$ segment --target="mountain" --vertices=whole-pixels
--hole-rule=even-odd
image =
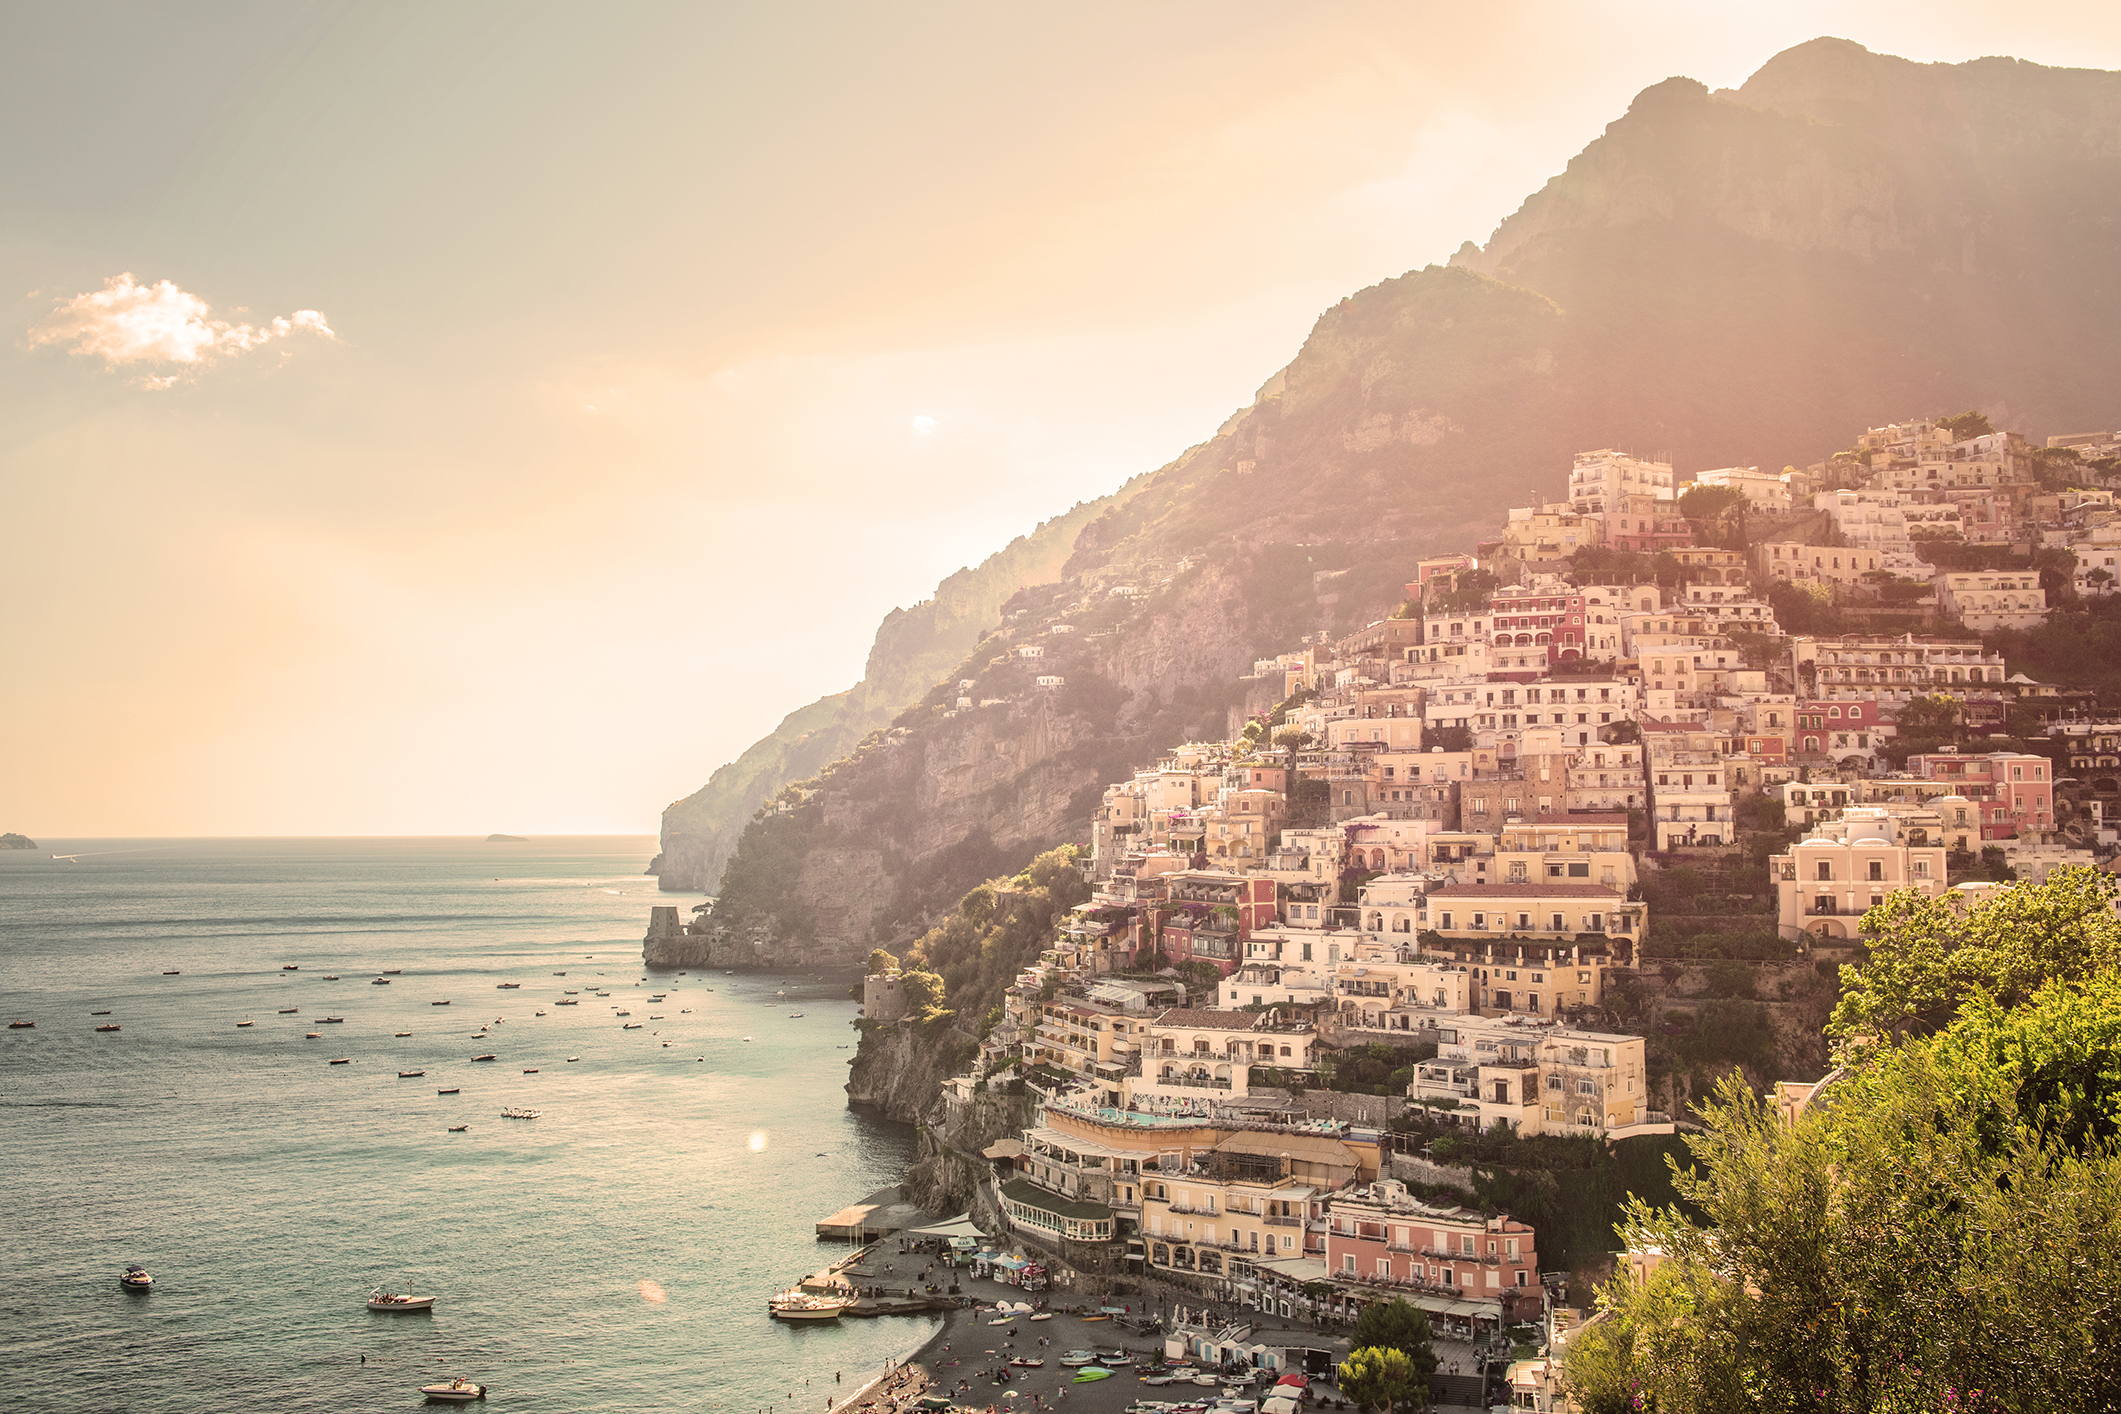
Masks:
[[[1045,521],[975,567],[961,570],[941,582],[932,598],[910,609],[894,609],[878,628],[859,684],[790,712],[772,733],[714,772],[703,788],[667,807],[661,821],[661,852],[650,868],[663,890],[714,890],[739,835],[762,803],[836,759],[922,694],[995,623],[1002,602],[1025,585],[1056,578],[1083,527],[1131,493],[1132,485]]]
[[[727,858],[716,926],[774,958],[846,956],[915,928],[941,902],[1057,841],[1082,836],[1102,786],[1188,735],[1220,734],[1249,701],[1241,673],[1311,631],[1345,632],[1389,611],[1420,554],[1470,547],[1514,505],[1561,491],[1574,452],[1609,445],[1669,456],[1680,469],[1818,461],[1884,420],[1973,407],[2033,435],[2113,425],[2121,288],[2113,257],[2121,213],[2121,74],[2050,69],[2005,58],[1926,66],[1821,39],[1778,55],[1735,92],[1676,78],[1654,86],[1479,247],[1350,296],[1321,317],[1293,361],[1207,441],[1135,483],[1078,528],[1051,585],[1029,575],[993,619],[961,629],[974,646],[949,672],[897,671],[898,701],[869,697],[860,747],[743,831]]]

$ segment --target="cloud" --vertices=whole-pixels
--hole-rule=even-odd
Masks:
[[[28,330],[29,347],[60,346],[75,354],[102,359],[107,368],[137,364],[186,365],[195,370],[219,358],[239,355],[301,331],[336,342],[338,337],[318,310],[302,310],[255,325],[212,319],[210,305],[165,279],[152,285],[137,284],[128,272],[107,279],[102,289],[79,294],[56,305],[51,314]],[[167,388],[184,376],[184,368],[174,372],[143,377],[142,386],[152,390]]]

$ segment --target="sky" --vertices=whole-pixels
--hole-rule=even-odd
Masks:
[[[1649,86],[1677,73],[1732,88],[1779,50],[1826,33],[1927,62],[2005,53],[2054,65],[2121,68],[2121,8],[2106,4],[1490,3],[659,4],[19,3],[0,8],[0,360],[0,828],[40,836],[640,832],[791,709],[856,681],[878,620],[1019,534],[1200,442],[1296,352],[1315,317],[1345,295],[1478,242]]]

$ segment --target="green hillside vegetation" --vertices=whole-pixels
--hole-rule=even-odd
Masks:
[[[2072,867],[1965,912],[1897,895],[1865,918],[1869,960],[1851,969],[1833,1027],[1842,1066],[1793,1124],[1734,1077],[1724,1081],[1672,1178],[1682,1205],[1632,1199],[1620,1230],[1630,1248],[1665,1254],[1643,1281],[1623,1272],[1601,1291],[1600,1315],[1568,1344],[1563,1360],[1568,1386],[1590,1414],[1627,1410],[2033,1411],[2121,1409],[2121,1350],[2110,1330],[2121,1295],[2121,922],[2112,909],[2121,885],[2089,869]]]
[[[1089,897],[1089,887],[1075,866],[1076,848],[1065,846],[1040,854],[1019,875],[990,881],[966,893],[945,921],[925,933],[905,954],[905,967],[938,975],[944,987],[942,1000],[921,1014],[925,1021],[956,1014],[984,1035],[997,1018],[1003,994],[1019,972],[1033,963],[1051,940],[1055,920]]]

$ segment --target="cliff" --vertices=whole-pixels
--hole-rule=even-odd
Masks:
[[[1357,293],[1322,315],[1292,362],[1211,437],[1075,527],[1056,582],[1020,592],[954,667],[742,834],[731,855],[716,920],[771,957],[846,957],[911,936],[963,890],[1085,830],[1101,788],[1187,736],[1222,736],[1248,664],[1312,631],[1346,632],[1388,612],[1421,554],[1470,547],[1514,505],[1561,489],[1574,451],[1610,445],[1662,451],[1683,468],[1816,461],[1882,419],[1974,405],[2029,432],[2112,425],[2121,286],[2110,252],[2121,223],[2121,77],[1989,59],[1955,66],[1915,64],[1820,40],[1780,55],[1736,93],[1677,78],[1653,87],[1480,248]]]
[[[661,828],[661,851],[651,869],[665,890],[714,890],[741,831],[760,806],[790,783],[813,775],[924,692],[995,623],[1002,602],[1024,586],[1056,578],[1083,527],[1130,492],[1126,489],[1077,507],[1044,523],[973,568],[961,570],[938,585],[935,596],[911,609],[894,609],[879,626],[858,685],[793,711],[771,733],[712,774],[705,787],[665,808]]]

